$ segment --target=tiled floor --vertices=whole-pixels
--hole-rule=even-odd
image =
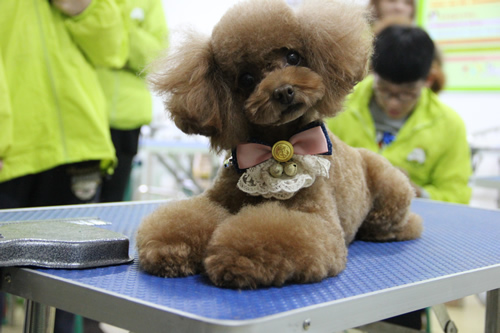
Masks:
[[[476,295],[472,295],[465,298],[454,304],[447,304],[447,308],[451,318],[455,323],[459,331],[465,333],[479,333],[484,331],[484,327],[485,307]],[[1,333],[21,333],[23,328],[23,322],[24,310],[21,305],[16,305],[13,325],[6,325],[2,326]],[[431,319],[431,333],[440,333],[444,332],[440,328],[437,320],[432,314]],[[105,333],[125,333],[126,331],[107,325],[102,325]]]

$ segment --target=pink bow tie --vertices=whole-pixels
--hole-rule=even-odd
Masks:
[[[293,135],[285,145],[289,145],[293,146],[292,154],[305,155],[310,155],[323,154],[327,153],[331,154],[331,143],[327,135],[323,124],[321,124]],[[236,146],[236,158],[238,169],[246,169],[259,164],[273,157],[273,147],[264,144],[252,143],[243,143]],[[283,142],[279,141],[274,147]]]

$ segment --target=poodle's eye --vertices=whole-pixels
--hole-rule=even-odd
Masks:
[[[295,51],[291,51],[287,54],[286,59],[288,64],[294,66],[298,65],[300,63],[301,59],[300,55]]]
[[[255,77],[250,74],[246,73],[246,74],[241,75],[239,79],[239,84],[241,88],[248,89],[253,88],[255,84]]]

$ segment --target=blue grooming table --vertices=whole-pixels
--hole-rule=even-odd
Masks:
[[[500,211],[476,209],[465,206],[433,202],[425,200],[415,200],[412,209],[423,217],[425,225],[423,237],[415,241],[383,243],[355,242],[350,246],[347,267],[339,276],[327,279],[319,283],[242,291],[217,288],[206,278],[199,275],[183,278],[160,278],[143,273],[138,266],[134,235],[142,218],[164,202],[137,202],[10,210],[0,210],[0,221],[81,217],[98,217],[113,224],[100,227],[123,233],[131,239],[130,254],[136,258],[132,264],[90,269],[71,270],[38,269],[13,267],[0,269],[0,290],[26,298],[36,303],[55,307],[137,332],[334,332],[380,320],[385,318],[488,290],[487,333],[498,333],[499,325],[498,290],[500,286]]]

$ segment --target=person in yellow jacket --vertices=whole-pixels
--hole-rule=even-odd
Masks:
[[[102,174],[111,171],[115,163],[114,149],[110,138],[105,99],[95,70],[96,66],[121,68],[128,55],[128,35],[118,4],[119,0],[0,0],[0,208],[12,208],[87,203],[97,201]],[[57,310],[54,333],[72,332],[73,315]]]
[[[7,208],[69,204],[95,201],[98,196],[101,173],[112,169],[115,159],[106,113],[106,102],[95,70],[96,66],[121,68],[128,55],[128,37],[126,27],[116,0],[18,0],[0,2],[0,208]]]
[[[141,126],[150,123],[152,118],[152,98],[144,78],[147,65],[162,51],[167,48],[168,32],[161,0],[135,0],[126,2],[122,6],[124,19],[129,26],[129,54],[125,65],[121,68],[110,68],[98,67],[97,72],[107,100],[107,108],[112,140],[115,148],[118,164],[113,174],[104,180],[100,200],[103,202],[122,201],[131,172],[132,161],[138,150],[138,142]]]
[[[350,146],[367,148],[384,156],[394,165],[406,172],[415,187],[418,196],[435,200],[466,204],[470,201],[471,191],[468,185],[471,169],[470,151],[466,136],[465,125],[458,114],[440,101],[436,94],[430,90],[428,76],[433,57],[434,49],[433,43],[425,31],[419,28],[393,25],[383,30],[376,40],[372,61],[374,73],[358,84],[353,92],[347,99],[344,111],[334,118],[327,120],[328,128]]]

